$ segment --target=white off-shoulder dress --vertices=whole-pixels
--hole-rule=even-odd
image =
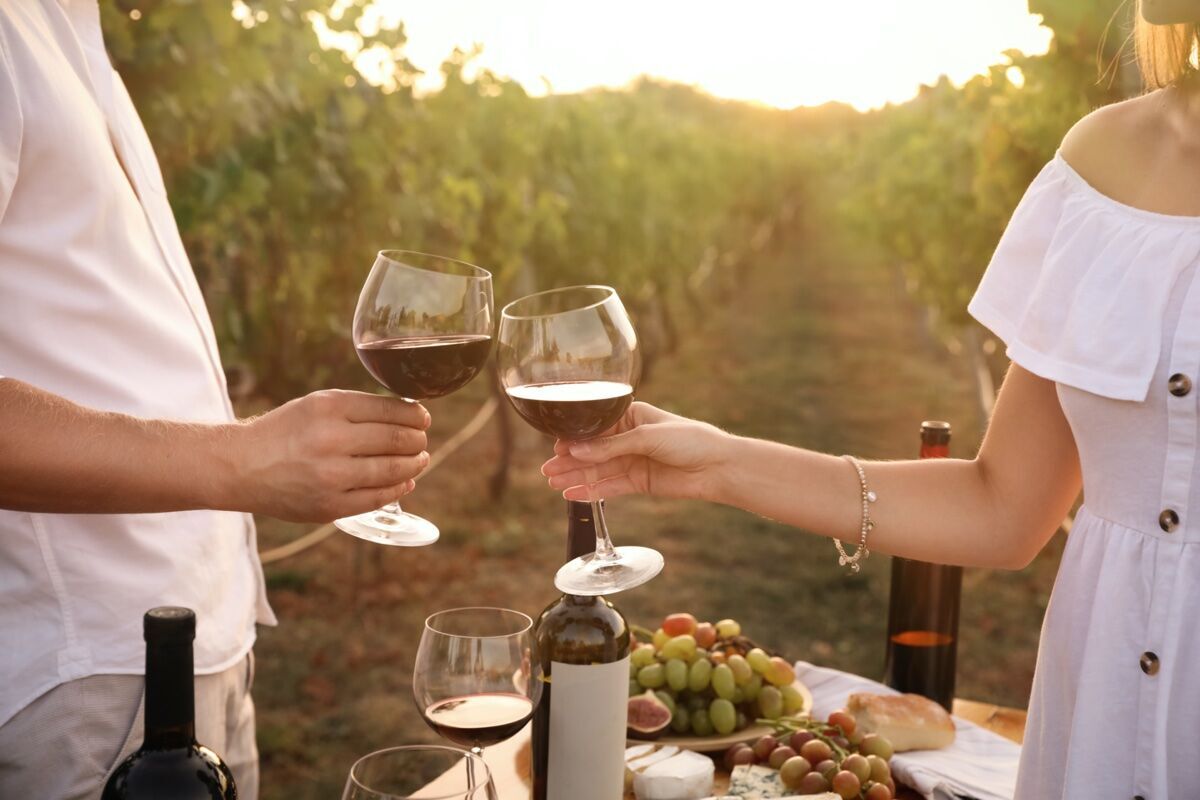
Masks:
[[[1070,533],[1043,626],[1016,795],[1017,799],[1190,800],[1200,797],[1200,483],[1197,458],[1200,429],[1200,218],[1164,215],[1126,206],[1093,189],[1060,155],[1044,167],[1017,208],[968,310],[1006,343],[1011,360],[1033,373],[1054,381],[1081,458],[1085,502]]]

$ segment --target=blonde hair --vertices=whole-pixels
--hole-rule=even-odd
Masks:
[[[1138,65],[1148,88],[1157,89],[1177,84],[1200,71],[1200,23],[1192,23],[1169,25],[1154,25],[1147,23],[1141,13],[1142,0],[1138,0],[1137,16],[1135,34]]]

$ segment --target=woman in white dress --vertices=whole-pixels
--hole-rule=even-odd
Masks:
[[[1200,40],[1200,0],[1147,0],[1146,16],[1156,22],[1151,1],[1170,5],[1176,27],[1145,26],[1143,69],[1157,91],[1099,110],[1077,124],[1028,190],[1010,222],[968,310],[1007,344],[1011,367],[981,449],[975,459],[865,463],[862,477],[846,459],[727,433],[637,402],[611,437],[571,446],[561,441],[543,471],[570,499],[586,499],[584,467],[596,469],[600,497],[637,493],[708,499],[744,508],[856,546],[867,514],[875,522],[866,539],[868,548],[921,560],[984,567],[1022,568],[1044,547],[1083,489],[1085,500],[1067,544],[1043,628],[1016,797],[1025,800],[1068,798],[1187,800],[1200,797],[1200,625],[1200,505],[1200,89],[1193,49]],[[877,500],[860,503],[866,485]]]

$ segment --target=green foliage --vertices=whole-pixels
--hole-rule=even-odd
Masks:
[[[1011,64],[997,66],[958,89],[946,80],[924,88],[914,101],[870,113],[834,144],[826,161],[850,166],[834,175],[832,192],[842,197],[846,219],[904,267],[910,286],[952,326],[966,322],[966,306],[1012,212],[1029,183],[1052,156],[1069,127],[1096,105],[1117,100],[1127,85],[1127,72],[1117,76],[1121,80],[1097,79],[1097,59],[1113,58],[1124,33],[1105,30],[1118,2],[1114,0],[1037,0],[1030,4],[1056,28],[1056,44],[1046,56],[1032,57],[1010,52]]]
[[[259,0],[245,4],[258,17],[248,27],[233,19],[229,4],[215,0],[138,2],[139,19],[131,19],[129,3],[101,4],[110,50],[156,147],[182,236],[206,295],[226,361],[252,367],[262,390],[275,401],[325,385],[361,385],[365,379],[348,341],[354,302],[377,249],[389,247],[437,252],[484,264],[496,275],[498,303],[532,289],[577,282],[614,283],[635,307],[647,296],[663,302],[682,293],[696,267],[748,240],[797,194],[807,165],[785,114],[714,99],[687,88],[644,81],[631,89],[532,99],[520,86],[484,71],[467,79],[471,53],[454,53],[444,65],[445,90],[419,99],[409,89],[416,70],[398,55],[405,38],[401,29],[365,36],[356,27],[365,0],[353,4],[339,20],[321,18],[329,27],[395,59],[397,89],[388,93],[365,83],[342,51],[321,49],[311,20],[330,4],[313,0]]]

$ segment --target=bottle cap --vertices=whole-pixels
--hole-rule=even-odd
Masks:
[[[196,618],[194,612],[188,608],[167,606],[152,608],[144,614],[144,640],[149,643],[190,643],[195,639]]]
[[[929,420],[921,422],[921,430],[922,440],[929,444],[938,445],[948,444],[951,436],[951,425],[948,421],[934,420]]]

